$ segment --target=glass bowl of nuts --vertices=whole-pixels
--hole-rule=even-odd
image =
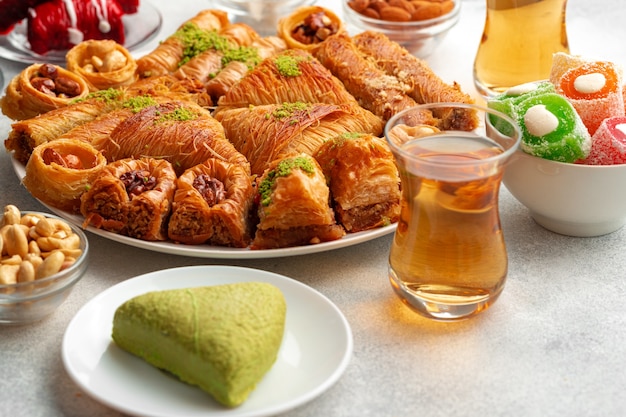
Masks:
[[[302,6],[307,6],[313,4],[316,0],[213,0],[214,7],[228,12],[232,22],[239,22],[247,24],[257,31],[262,36],[268,36],[275,35],[279,19],[290,14],[296,9]]]
[[[82,277],[87,267],[89,244],[86,236],[81,229],[54,215],[37,212],[21,212],[14,205],[7,205],[0,221],[0,324],[27,324],[43,319],[55,311],[65,300],[75,285]]]
[[[431,54],[447,33],[458,21],[460,16],[461,0],[348,0],[343,2],[343,14],[349,31],[374,31],[382,33],[405,48],[412,54],[420,58],[425,58]]]

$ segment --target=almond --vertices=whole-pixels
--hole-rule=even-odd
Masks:
[[[349,7],[358,12],[361,13],[366,9],[368,8],[370,1],[368,0],[352,0],[348,2]]]
[[[455,5],[453,0],[445,0],[441,2],[441,4],[442,14],[446,14],[452,11]]]
[[[383,20],[400,22],[407,21],[411,20],[411,14],[406,10],[402,8],[393,6],[384,7],[380,12],[381,17]]]
[[[411,16],[411,20],[426,20],[435,18],[441,16],[442,14],[441,4],[433,2],[423,1],[419,3],[428,3],[417,6],[415,12]]]
[[[369,7],[363,11],[363,15],[364,15],[367,17],[374,19],[381,19],[380,13],[376,10],[373,8]]]
[[[456,2],[461,0],[349,0],[348,5],[354,10],[370,18],[380,20],[401,22],[426,20],[436,18],[448,13],[454,8]]]
[[[382,9],[389,7],[389,3],[385,0],[372,0],[370,3],[369,8],[373,8],[375,10],[379,13],[380,13]]]
[[[390,6],[399,7],[405,10],[410,14],[412,14],[415,10],[415,8],[411,2],[407,0],[389,0],[389,4]]]

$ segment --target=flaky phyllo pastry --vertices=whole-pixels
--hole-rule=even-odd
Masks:
[[[247,25],[241,23],[227,24],[219,30],[206,33],[204,42],[207,49],[189,58],[184,64],[180,65],[173,75],[179,78],[194,78],[204,82],[208,80],[222,69],[227,50],[232,50],[236,48],[249,46],[260,37],[252,28]]]
[[[90,144],[100,151],[109,140],[112,132],[125,120],[133,115],[136,109],[128,107],[123,107],[105,113],[90,121],[88,121],[75,127],[52,141],[63,139],[69,139],[82,141]],[[156,101],[144,99],[141,102],[156,104]]]
[[[103,155],[88,143],[70,139],[65,139],[46,143],[36,147],[26,165],[23,183],[32,195],[44,203],[56,208],[74,213],[79,211],[80,205],[80,198],[85,189],[106,165],[106,160]]]
[[[143,107],[142,102],[149,98],[160,101],[182,100],[197,103],[204,103],[205,97],[203,92],[199,91],[202,86],[190,80],[179,80],[172,76],[162,76],[141,80],[121,89],[108,89],[89,94],[85,99],[75,100],[64,107],[49,111],[36,117],[15,122],[5,142],[5,148],[9,151],[14,151],[14,157],[25,165],[34,147],[61,137],[72,138],[71,130],[87,123],[92,122],[101,116],[118,109],[135,109]]]
[[[377,135],[382,132],[382,120],[369,111],[360,106],[354,96],[349,93],[339,79],[333,76],[331,72],[309,53],[301,50],[294,49],[285,51],[275,56],[266,59],[260,64],[246,74],[240,82],[235,85],[218,101],[217,114],[230,108],[254,105],[280,104],[297,102],[339,104],[352,106],[356,115],[361,121],[362,131]]]
[[[314,158],[306,154],[299,155],[279,160],[266,170],[262,176],[257,179],[257,188],[259,195],[259,221],[251,249],[268,249],[312,244],[340,239],[345,233],[344,228],[336,223],[334,213],[329,204],[330,192],[321,168]]]
[[[68,70],[80,75],[88,84],[91,92],[111,88],[116,88],[129,85],[136,81],[136,61],[126,48],[113,40],[106,39],[102,40],[86,40],[72,47],[66,54],[66,66]]]
[[[383,139],[370,135],[358,133],[346,133],[325,142],[314,155],[328,180],[335,211],[341,224],[350,232],[356,232],[384,226],[397,222],[400,212],[400,178],[391,153]]]
[[[242,165],[247,169],[249,165],[245,157],[226,139],[222,125],[212,117],[209,111],[195,103],[183,101],[172,101],[146,107],[119,123],[102,146],[101,151],[109,161],[130,158],[154,157],[164,159],[171,162],[178,175],[185,170],[205,161],[211,157]]]
[[[225,12],[218,10],[204,10],[181,25],[176,32],[171,35],[162,42],[151,52],[141,57],[137,61],[137,73],[140,78],[144,78],[169,74],[177,70],[184,62],[188,58],[202,52],[202,45],[198,45],[198,35],[205,31],[206,33],[220,30],[225,26],[229,24],[228,16]],[[209,48],[206,45],[204,49]]]
[[[89,187],[87,191],[82,194],[80,211],[85,218],[84,226],[90,226],[148,241],[161,241],[167,239],[167,220],[170,213],[172,201],[174,195],[176,175],[171,164],[167,160],[148,158],[140,159],[124,159],[109,164],[103,168]]]
[[[419,104],[446,102],[452,102],[473,103],[474,101],[468,94],[461,91],[460,85],[456,83],[450,85],[446,83],[438,76],[434,72],[425,61],[419,59],[381,33],[370,31],[365,31],[353,37],[353,43],[360,52],[371,59],[381,69],[387,74],[396,78],[403,84],[409,87],[405,93]],[[471,110],[448,110],[442,109],[433,114],[438,120],[436,126],[443,130],[455,129],[469,131],[475,129],[478,122],[476,114]]]
[[[102,100],[98,98],[88,98],[71,105],[44,113],[37,117],[24,120],[13,123],[8,137],[5,141],[5,146],[8,151],[14,151],[14,157],[19,161],[25,164],[28,160],[34,148],[40,145],[56,139],[73,128],[93,120],[100,115],[117,107],[117,100]]]
[[[353,106],[318,103],[295,102],[278,105],[264,105],[230,109],[219,112],[216,116],[224,128],[226,136],[248,160],[253,174],[261,174],[274,160],[302,153],[312,155],[326,139],[348,132],[369,132],[372,126],[358,116],[363,114]]]
[[[201,43],[200,52],[190,57],[172,74],[178,78],[194,78],[204,83],[208,94],[216,101],[233,85],[246,74],[249,69],[255,66],[264,59],[286,49],[284,41],[277,37],[267,37],[263,38],[249,26],[243,23],[234,23],[225,26],[218,31],[196,33],[197,43]]]
[[[351,37],[346,34],[339,34],[328,38],[315,53],[316,58],[336,76],[341,80],[347,90],[357,99],[359,104],[383,119],[387,120],[400,111],[418,104],[415,100],[407,95],[410,87],[393,76],[386,73],[358,50]]]
[[[286,49],[284,41],[277,37],[262,37],[246,24],[236,23],[225,26],[221,30],[207,33],[195,34],[201,39],[202,51],[191,57],[174,72],[174,76],[181,78],[193,78],[203,82],[206,92],[215,103],[252,68],[264,59],[282,51]]]
[[[62,67],[50,64],[32,64],[23,70],[9,82],[4,95],[0,100],[2,113],[13,120],[25,120],[47,112],[51,110],[61,108],[66,106],[76,99],[86,97],[90,92],[88,84],[82,77]]]
[[[252,225],[250,217],[253,204],[254,192],[250,175],[242,166],[212,158],[187,170],[176,181],[176,188],[168,230],[168,235],[171,240],[187,244],[201,244],[206,243],[219,246],[248,247],[252,236]]]
[[[233,60],[229,62],[216,74],[209,79],[205,84],[206,91],[216,103],[224,95],[246,75],[250,69],[259,64],[255,59],[252,63],[249,59],[245,62],[237,60]],[[256,39],[250,46],[259,62],[285,50],[286,46],[283,40],[277,37],[270,36],[262,38]]]
[[[347,91],[342,83],[336,78],[316,59],[306,51],[290,49],[265,60],[252,70],[236,85],[231,88],[226,95],[219,100],[217,111],[234,107],[245,107],[249,105],[277,104],[300,101],[305,102],[315,102],[335,104],[356,102],[355,98]]]

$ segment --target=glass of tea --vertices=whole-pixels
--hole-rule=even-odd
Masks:
[[[550,74],[553,54],[557,52],[569,53],[569,46],[566,27],[566,10],[567,0],[486,0],[486,17],[482,36],[474,62],[474,84],[480,94],[485,97],[490,97],[506,91],[510,87],[537,80],[547,79]]]
[[[405,304],[423,316],[440,321],[454,321],[474,316],[494,303],[503,289],[508,272],[508,256],[500,222],[498,199],[501,181],[506,164],[519,145],[521,134],[518,125],[506,115],[491,109],[472,104],[452,103],[440,103],[413,107],[397,114],[389,120],[385,128],[385,137],[393,153],[400,173],[402,193],[401,214],[391,246],[389,260],[389,279],[394,290]]]

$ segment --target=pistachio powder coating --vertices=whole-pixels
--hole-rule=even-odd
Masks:
[[[288,176],[294,169],[299,169],[309,174],[314,174],[315,169],[310,159],[303,157],[294,157],[296,158],[287,159],[280,161],[274,169],[269,172],[264,180],[259,185],[260,203],[266,207],[271,201],[271,195],[273,187],[277,178]]]
[[[287,77],[295,77],[303,74],[299,66],[299,63],[307,59],[307,58],[301,56],[279,55],[274,61],[280,75]]]
[[[227,38],[221,35],[216,31],[206,31],[202,30],[196,25],[192,23],[186,23],[174,34],[184,45],[183,57],[179,63],[180,67],[196,56],[208,50],[213,49],[219,51],[223,54],[222,60],[222,64],[225,65],[233,61],[245,62],[248,66],[253,66],[257,64],[261,61],[257,48],[239,46],[234,44]]]

